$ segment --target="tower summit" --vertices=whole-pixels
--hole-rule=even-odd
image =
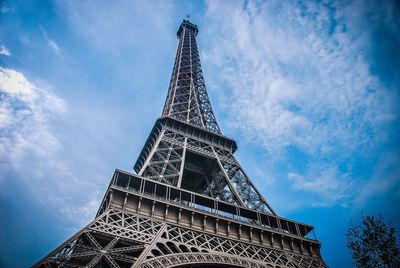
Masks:
[[[314,226],[279,217],[257,189],[233,155],[237,147],[236,142],[222,134],[213,112],[204,82],[196,40],[198,28],[187,19],[183,20],[177,32],[179,43],[167,96],[161,117],[157,119],[134,166],[135,173],[116,170],[94,220],[33,266],[36,267],[198,267],[326,267],[320,254],[320,242],[312,237]]]
[[[167,96],[162,115],[174,118],[176,119],[210,131],[216,133],[221,133],[213,113],[204,82],[196,40],[198,32],[197,26],[185,19],[181,24],[176,35],[179,39],[179,43]]]

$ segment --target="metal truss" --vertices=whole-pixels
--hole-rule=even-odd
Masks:
[[[170,255],[162,256],[152,259],[147,260],[138,267],[145,268],[162,268],[182,266],[182,265],[193,266],[201,264],[214,265],[220,265],[224,267],[240,267],[259,268],[270,267],[268,268],[279,267],[269,264],[261,263],[247,259],[242,258],[235,256],[225,254],[195,253],[181,253]]]
[[[167,138],[163,138],[165,139],[160,139],[156,145],[157,146],[153,152],[150,159],[145,167],[143,171],[142,176],[166,183],[173,185],[177,184],[179,179],[181,176],[181,169],[183,158],[183,154],[184,150],[182,145],[179,142],[173,143]]]
[[[189,189],[211,197],[264,212],[276,215],[274,211],[254,185],[245,173],[231,152],[217,147],[205,142],[183,136],[170,130],[162,130],[159,135],[139,175],[178,187],[182,187],[182,180],[188,179],[184,176],[185,170],[204,175],[206,183],[196,189]],[[205,159],[211,159],[211,161],[207,160],[208,165],[202,165],[193,160],[195,154]]]
[[[264,212],[268,212],[277,215],[272,208],[258,191],[254,185],[244,172],[243,170],[233,157],[231,155],[231,159],[234,164],[229,162],[221,162],[224,170],[229,178],[233,186],[238,193],[242,201],[244,206],[252,209],[257,210]]]
[[[145,247],[145,245],[150,243],[161,228],[163,224],[152,220],[134,215],[121,211],[109,209],[65,242],[34,266],[35,267],[46,267],[50,268],[55,267],[112,267],[116,268],[121,267],[131,267]]]
[[[208,130],[217,133],[221,133],[212,110],[204,81],[196,40],[196,36],[198,31],[196,26],[185,20],[178,31],[179,43],[176,57],[167,97],[163,111],[163,116],[167,116],[175,118],[179,120]]]
[[[194,246],[203,250],[206,252],[224,253],[241,258],[245,260],[256,260],[261,262],[261,263],[274,265],[271,267],[326,267],[323,261],[316,257],[304,256],[291,253],[280,250],[263,247],[228,239],[217,236],[188,229],[169,225],[165,237],[166,241],[171,241],[187,245],[188,248]]]
[[[216,235],[192,230],[154,220],[121,210],[109,209],[57,248],[33,267],[117,267],[171,267],[181,265],[205,263],[210,264],[222,264],[243,267],[298,267],[303,268],[326,267],[324,263],[317,257],[299,255],[281,250],[254,245],[221,237]]]

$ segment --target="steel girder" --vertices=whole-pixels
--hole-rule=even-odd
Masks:
[[[47,267],[51,268],[56,267],[141,267],[145,268],[170,267],[185,265],[216,264],[244,267],[291,267],[308,268],[327,267],[319,257],[305,256],[284,251],[228,239],[217,235],[193,230],[157,220],[122,210],[110,208],[108,210],[57,248],[33,267]]]
[[[204,175],[205,183],[200,188],[190,190],[225,201],[267,213],[276,214],[272,208],[257,189],[243,170],[231,152],[216,147],[208,143],[191,138],[186,137],[170,130],[162,130],[153,146],[149,155],[139,174],[144,177],[152,179],[175,186],[182,187],[182,180],[187,179],[184,175],[185,170]],[[197,155],[205,159],[212,159],[208,163],[215,163],[215,168],[210,171],[211,164],[207,166],[198,166],[193,160],[193,155]]]
[[[32,267],[95,267],[131,267],[145,247],[146,244],[150,243],[161,228],[162,224],[158,222],[121,211],[109,209],[53,251],[47,256]]]

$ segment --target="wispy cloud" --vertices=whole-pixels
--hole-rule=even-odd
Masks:
[[[0,48],[0,55],[9,56],[11,56],[11,54],[8,48],[3,45],[1,45]]]
[[[52,48],[56,55],[60,57],[61,55],[61,50],[57,43],[53,40],[52,39],[48,39],[47,41],[50,48]]]
[[[40,29],[45,40],[48,46],[56,55],[56,56],[61,57],[62,55],[62,50],[55,40],[51,39],[45,30],[41,27],[40,28]]]
[[[13,10],[3,5],[3,3],[0,3],[0,13],[6,14],[7,13],[11,13],[15,10]]]
[[[121,144],[126,147],[126,142],[121,142],[121,133],[128,133],[132,134],[125,123],[128,117],[132,121],[144,118],[142,114],[135,113],[135,109],[142,110],[139,104],[132,110],[125,98],[121,102],[120,94],[136,94],[134,99],[146,97],[138,83],[150,81],[145,77],[132,80],[132,73],[136,69],[143,70],[144,66],[156,74],[153,64],[143,64],[142,55],[146,59],[160,59],[159,55],[165,56],[161,50],[175,51],[176,37],[167,30],[173,26],[170,16],[163,17],[159,15],[170,11],[170,3],[145,3],[139,5],[126,0],[111,6],[105,1],[103,6],[88,1],[71,1],[67,3],[56,3],[57,13],[62,14],[69,31],[79,37],[78,50],[71,46],[71,53],[66,57],[61,37],[55,33],[48,31],[45,23],[39,28],[42,38],[39,43],[42,51],[48,50],[61,58],[59,71],[46,78],[55,84],[50,86],[42,81],[33,83],[23,73],[9,69],[4,69],[4,76],[9,75],[13,77],[7,80],[7,85],[3,91],[7,91],[7,101],[0,109],[0,119],[5,128],[1,135],[5,142],[1,142],[1,163],[7,168],[21,171],[25,168],[30,167],[27,173],[16,177],[29,186],[29,195],[46,208],[57,211],[63,226],[68,226],[75,229],[83,225],[94,216],[114,168],[124,166],[130,167],[133,160],[128,155],[110,158]],[[99,74],[94,72],[99,66],[114,70],[109,79],[102,79],[110,83],[117,76],[116,82],[118,93],[104,90],[105,86],[100,80]],[[169,45],[159,49],[159,34],[170,40]],[[23,116],[16,116],[15,110],[22,109],[15,103],[22,103],[23,109],[30,112]],[[137,140],[133,148],[139,150],[145,137]],[[71,93],[70,87],[80,88],[73,98],[69,98]],[[11,96],[9,92],[11,84],[20,91]],[[127,73],[125,84],[121,87],[123,72]],[[115,72],[115,66],[110,67],[109,61],[118,65],[118,72]],[[63,103],[64,109],[57,109],[56,103]],[[53,92],[63,92],[64,100]],[[74,77],[65,83],[61,83],[65,77]],[[92,61],[93,57],[102,58],[97,62]],[[91,98],[92,105],[87,104],[87,97]],[[66,110],[65,100],[72,109]],[[147,27],[142,27],[144,20],[148,22]],[[86,55],[82,56],[84,49],[89,49]],[[104,17],[114,18],[104,21]],[[132,64],[141,60],[142,64]],[[148,103],[143,102],[143,106],[148,107]],[[131,136],[124,141],[133,140]],[[153,31],[156,35],[147,35]],[[29,181],[25,178],[29,172]],[[162,97],[156,91],[155,95]],[[51,91],[52,86],[57,90]]]
[[[348,206],[349,189],[352,189],[352,182],[348,174],[341,174],[335,166],[327,167],[319,167],[310,168],[308,173],[305,175],[289,172],[287,176],[292,183],[292,187],[294,190],[312,193],[323,196],[323,199],[313,203],[312,206],[331,206],[339,203],[343,206]]]
[[[370,33],[359,24],[361,19],[355,15],[364,12],[362,5],[349,11],[351,6],[331,6],[325,3],[253,2],[244,3],[209,1],[206,19],[212,21],[208,26],[209,45],[204,56],[207,64],[218,70],[218,76],[213,77],[212,83],[230,92],[224,104],[231,111],[230,126],[234,129],[238,129],[253,141],[262,144],[271,157],[268,161],[296,161],[296,159],[285,159],[286,148],[294,146],[306,154],[309,159],[304,173],[290,172],[287,178],[295,190],[308,191],[320,195],[319,203],[333,204],[352,197],[352,188],[347,186],[344,190],[332,192],[332,187],[339,189],[341,185],[346,185],[349,175],[339,167],[352,157],[365,158],[372,157],[377,146],[381,145],[387,138],[384,130],[397,116],[394,110],[397,97],[395,92],[387,90],[377,75],[371,72],[367,44],[370,39]],[[322,172],[314,162],[328,167]],[[308,174],[321,174],[310,179],[305,179]],[[361,181],[351,186],[360,187]]]
[[[49,129],[48,120],[52,113],[61,113],[65,111],[65,103],[48,89],[39,88],[28,80],[23,74],[15,70],[0,67],[0,96],[1,100],[0,109],[0,124],[1,128],[0,135],[0,157],[2,165],[11,166],[18,169],[27,152],[33,152],[39,155],[44,156],[53,152],[60,147],[58,140]]]
[[[0,182],[5,184],[7,179],[2,173],[11,169],[16,172],[25,173],[21,177],[25,184],[29,186],[31,196],[34,196],[37,202],[44,203],[61,212],[57,214],[65,221],[71,221],[75,224],[83,224],[93,216],[98,205],[100,193],[94,182],[83,179],[75,173],[71,167],[75,164],[69,162],[65,157],[60,157],[59,153],[64,149],[56,131],[52,131],[51,122],[56,117],[59,121],[67,112],[66,105],[63,99],[54,94],[49,85],[42,81],[35,83],[31,82],[24,74],[16,70],[0,67]],[[80,189],[91,189],[90,194],[81,195]],[[24,169],[31,165],[34,163],[35,170],[28,172]],[[75,205],[79,201],[79,208]],[[64,195],[59,195],[60,191]],[[70,228],[75,229],[75,225]]]

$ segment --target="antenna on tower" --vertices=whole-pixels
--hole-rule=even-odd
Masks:
[[[186,15],[185,19],[184,20],[188,22],[189,22],[190,15]]]

